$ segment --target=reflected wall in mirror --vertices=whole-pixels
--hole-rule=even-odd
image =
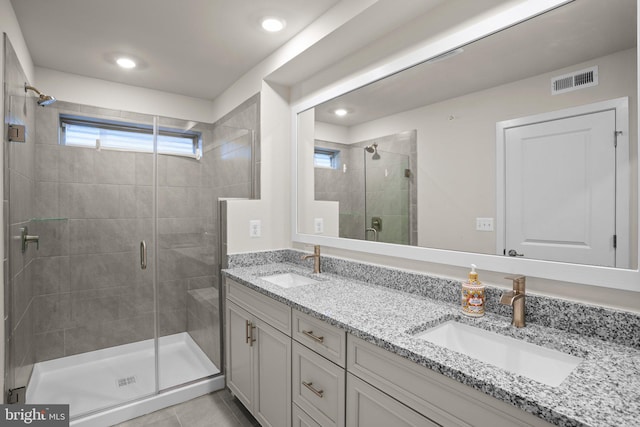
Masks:
[[[410,166],[415,192],[415,209],[409,209],[414,225],[405,244],[416,244],[421,247],[506,256],[511,248],[513,255],[572,263],[637,269],[638,251],[637,208],[638,204],[636,0],[580,0],[571,3],[323,103],[298,115],[298,233],[371,240],[371,218],[366,216],[358,223],[346,214],[352,208],[345,206],[364,196],[354,194],[345,199],[329,195],[324,171],[313,171],[314,146],[342,146],[341,152],[360,151],[373,141],[412,129],[416,140],[416,164]],[[563,111],[571,117],[573,111],[606,101],[621,102],[627,99],[628,109],[608,109],[613,116],[613,133],[596,141],[591,133],[573,132],[573,138],[551,138],[569,131],[561,129],[549,130],[543,143],[530,145],[516,154],[498,141],[509,126],[538,117],[547,122],[560,122],[548,114]],[[594,229],[614,255],[601,259],[582,257],[550,258],[548,250],[526,251],[520,246],[507,247],[507,224],[515,221],[524,232],[524,247],[539,249],[541,243],[562,248],[592,246],[603,242],[594,242]],[[590,206],[593,187],[576,190],[575,181],[596,179],[590,171],[611,168],[613,187],[604,191],[609,220]],[[518,208],[526,213],[514,220],[510,213],[506,182],[520,166],[529,174],[520,178]],[[607,144],[607,156],[586,150],[592,144]],[[550,230],[563,221],[568,225],[552,236]],[[509,159],[522,155],[527,160],[515,166]],[[569,163],[575,172],[562,174]],[[587,80],[566,77],[578,73]],[[565,189],[552,194],[544,188]],[[335,115],[337,109],[345,110],[347,115]],[[320,220],[325,225],[321,232],[316,226]],[[586,118],[588,127],[594,121]],[[390,207],[395,201],[384,202]]]

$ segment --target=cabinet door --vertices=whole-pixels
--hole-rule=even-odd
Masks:
[[[259,319],[254,318],[255,329],[253,335],[255,340],[253,344],[254,358],[254,384],[255,389],[253,414],[263,427],[291,427],[291,338]]]
[[[254,366],[253,359],[253,349],[247,339],[251,332],[249,329],[252,325],[249,313],[227,300],[226,305],[226,378],[228,387],[249,411],[253,411],[253,388],[252,371]]]
[[[385,394],[351,374],[347,374],[347,425],[351,427],[433,427],[439,426],[411,409]]]

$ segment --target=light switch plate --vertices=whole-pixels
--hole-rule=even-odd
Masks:
[[[482,231],[489,232],[494,231],[494,219],[492,218],[476,218],[476,230],[478,231]]]

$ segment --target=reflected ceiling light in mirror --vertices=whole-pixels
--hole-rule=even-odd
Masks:
[[[264,17],[261,22],[261,26],[265,31],[273,33],[278,32],[283,30],[286,24],[284,20],[276,17]]]
[[[125,57],[120,57],[116,59],[117,66],[118,65],[122,68],[126,69],[130,69],[135,68],[137,64],[136,63],[135,61],[129,58]]]
[[[342,108],[339,108],[333,111],[333,112],[336,116],[341,117],[347,116],[346,115],[350,112],[346,109]]]

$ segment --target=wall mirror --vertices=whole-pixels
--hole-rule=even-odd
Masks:
[[[295,131],[294,240],[368,252],[457,265],[482,262],[487,269],[633,290],[638,277],[637,0],[572,1],[527,20],[528,16],[505,18],[500,32],[452,37],[447,50],[425,49],[411,66],[391,65],[384,69],[387,77],[380,79],[370,73],[340,84],[294,107]]]

